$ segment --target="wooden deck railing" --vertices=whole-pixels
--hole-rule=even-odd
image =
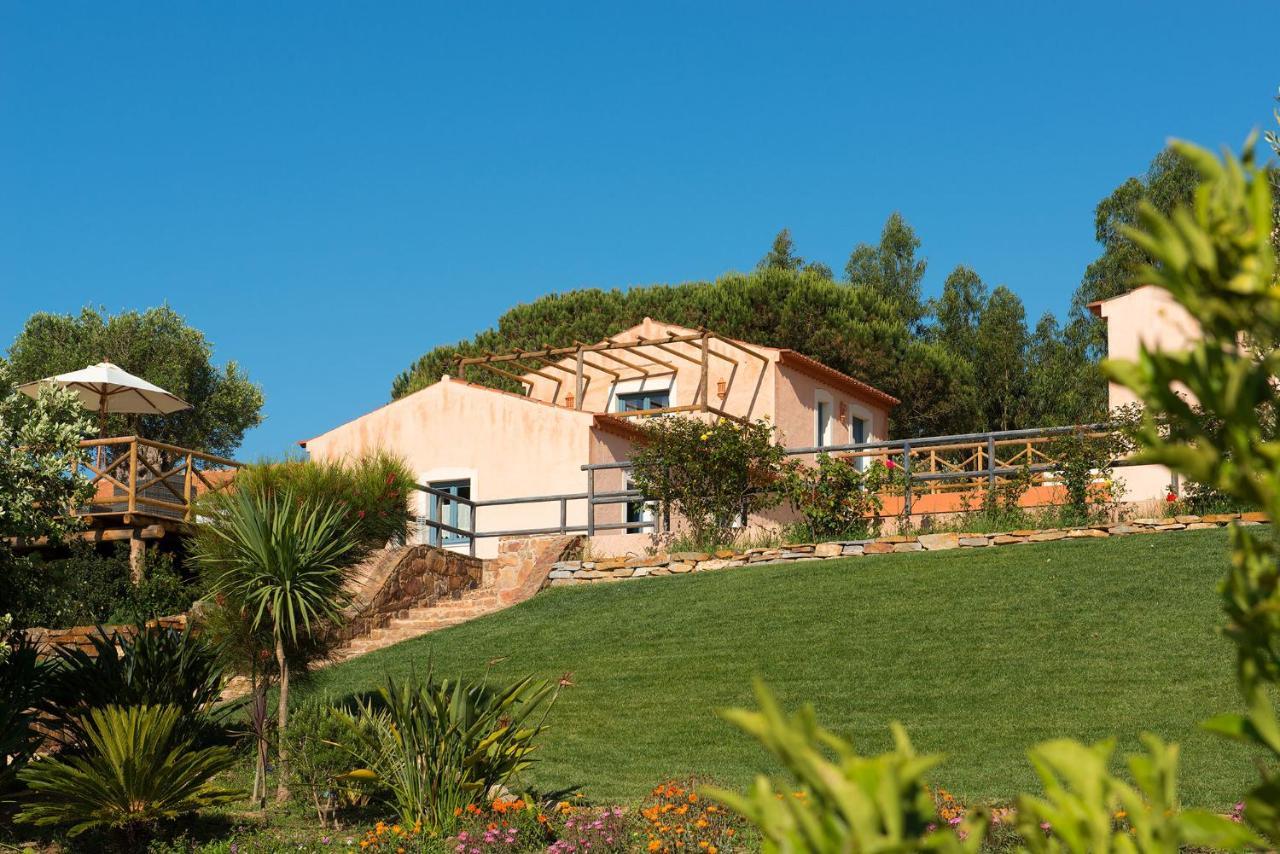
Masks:
[[[230,483],[233,471],[243,465],[239,462],[194,450],[133,436],[83,440],[80,446],[93,452],[89,461],[82,463],[82,470],[95,490],[89,500],[75,512],[81,516],[103,516],[129,514],[184,521],[191,517],[194,498],[205,492],[218,489]]]

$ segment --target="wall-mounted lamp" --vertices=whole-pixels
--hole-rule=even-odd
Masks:
[[[723,400],[727,394],[727,381],[724,379],[718,379],[716,386],[718,396]]]
[[[572,392],[565,395],[565,404],[567,408],[574,408],[575,400],[575,396]]]
[[[838,407],[838,417],[841,422],[846,422],[848,415],[848,407],[845,402],[841,402]]]

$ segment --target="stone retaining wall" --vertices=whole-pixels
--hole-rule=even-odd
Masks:
[[[347,640],[367,634],[374,629],[384,627],[393,619],[404,617],[410,609],[430,605],[442,599],[460,597],[464,591],[479,588],[483,579],[483,562],[478,558],[426,545],[385,548],[368,558],[357,570],[358,585],[353,592],[355,600],[339,633],[341,640]]]
[[[65,628],[53,628],[35,627],[26,629],[25,633],[37,646],[47,650],[56,647],[74,647],[92,656],[96,656],[96,649],[91,641],[104,633],[108,636],[117,635],[124,638],[132,638],[137,631],[137,627],[133,625],[88,625]],[[148,621],[147,626],[185,630],[187,623],[187,615],[177,615]]]
[[[717,570],[747,565],[773,564],[878,555],[882,554],[996,547],[1070,539],[1100,539],[1114,536],[1145,535],[1177,531],[1219,528],[1233,522],[1242,525],[1256,525],[1269,521],[1263,513],[1185,515],[1163,518],[1141,518],[1080,528],[1011,531],[995,533],[944,533],[881,537],[873,539],[792,545],[775,548],[755,548],[740,552],[725,550],[711,554],[699,552],[674,552],[555,563],[550,574],[550,586],[560,586]]]

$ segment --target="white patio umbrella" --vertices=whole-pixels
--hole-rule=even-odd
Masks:
[[[107,417],[109,413],[164,415],[191,408],[189,404],[171,393],[128,372],[107,360],[93,366],[20,385],[19,390],[32,397],[36,397],[41,387],[48,384],[60,385],[77,393],[83,406],[98,413],[99,423],[99,438],[105,438]],[[101,447],[98,448],[98,462],[101,467]]]

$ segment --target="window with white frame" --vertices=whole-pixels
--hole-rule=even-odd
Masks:
[[[831,394],[819,389],[815,392],[814,423],[814,447],[825,447],[834,444],[833,438],[834,404]]]
[[[660,376],[628,379],[615,382],[612,389],[609,410],[620,413],[662,409],[673,406],[675,402],[675,384],[673,376]]]

